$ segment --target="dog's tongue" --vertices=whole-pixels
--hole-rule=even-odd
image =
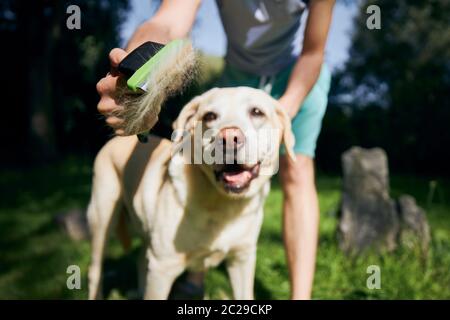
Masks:
[[[242,185],[248,182],[251,178],[251,172],[245,170],[241,172],[228,172],[224,173],[223,177],[226,182],[238,185]]]

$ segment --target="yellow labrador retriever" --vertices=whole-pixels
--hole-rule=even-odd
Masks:
[[[235,299],[252,299],[257,241],[263,217],[263,205],[270,188],[270,177],[278,170],[278,149],[283,139],[288,154],[293,158],[292,147],[294,142],[288,117],[277,101],[262,91],[245,87],[213,89],[195,98],[184,107],[175,123],[173,141],[151,137],[147,144],[140,144],[135,137],[117,137],[108,142],[101,150],[95,160],[92,194],[88,210],[88,219],[92,237],[92,254],[89,272],[89,299],[100,298],[102,261],[108,234],[119,216],[125,212],[137,232],[141,235],[144,242],[142,258],[140,262],[140,287],[146,299],[166,299],[174,281],[184,270],[201,271],[218,264],[225,259]]]

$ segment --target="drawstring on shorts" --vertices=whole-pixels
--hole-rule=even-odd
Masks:
[[[275,81],[275,75],[270,75],[272,76],[262,76],[260,77],[260,81],[258,87],[260,89],[264,91],[268,94],[270,95]]]

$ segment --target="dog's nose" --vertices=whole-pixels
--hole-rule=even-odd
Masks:
[[[225,149],[232,150],[232,149],[236,150],[240,148],[244,145],[245,139],[245,137],[243,133],[239,128],[235,127],[227,127],[229,128],[224,128],[220,130],[219,135],[219,140],[220,138],[224,148]]]

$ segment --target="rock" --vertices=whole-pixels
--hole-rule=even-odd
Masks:
[[[417,205],[415,199],[409,195],[402,195],[397,201],[397,206],[401,224],[400,236],[399,239],[401,244],[411,249],[417,246],[420,248],[423,254],[427,255],[430,239],[430,230],[427,221],[425,211]]]
[[[399,229],[399,219],[397,214],[395,202],[389,197],[389,180],[387,158],[386,154],[381,148],[376,148],[367,150],[359,147],[354,147],[344,153],[342,157],[343,176],[343,195],[339,214],[340,218],[338,229],[339,245],[345,252],[357,254],[370,246],[380,249],[394,250],[396,246],[396,240]]]
[[[80,209],[72,209],[68,211],[64,212],[58,214],[55,218],[56,223],[60,225],[70,238],[77,241],[83,240],[87,240],[89,237],[89,230],[87,222],[86,214],[85,210]]]
[[[388,163],[386,154],[381,148],[367,149],[353,147],[342,155],[343,181],[342,199],[339,211],[338,237],[340,246],[345,252],[357,254],[370,247],[379,250],[393,250],[399,245],[412,249],[418,247],[423,255],[427,253],[430,240],[430,231],[424,210],[417,205],[415,199],[408,195],[402,195],[396,202],[389,197],[389,182]]]
[[[364,149],[360,147],[353,147],[342,154],[342,163],[344,178],[344,191],[355,194],[376,193],[385,196],[389,196],[389,178],[387,157],[385,151],[379,148],[368,149]]]

